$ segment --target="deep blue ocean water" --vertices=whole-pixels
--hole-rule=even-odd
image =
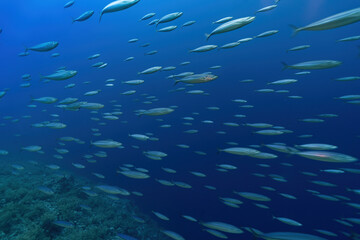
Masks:
[[[263,147],[262,151],[277,154],[277,159],[263,160],[221,153],[216,149],[230,147],[226,142],[236,142],[241,146],[282,142],[290,146],[315,142],[332,144],[340,147],[335,151],[358,157],[360,112],[359,107],[333,98],[349,94],[359,94],[360,81],[338,82],[334,78],[359,75],[359,41],[336,43],[338,39],[360,34],[359,23],[327,31],[301,32],[293,38],[289,24],[303,26],[336,13],[359,7],[359,0],[337,1],[281,0],[275,10],[257,14],[254,22],[238,30],[213,36],[207,42],[204,36],[215,28],[213,21],[228,16],[240,17],[253,16],[255,11],[273,3],[273,1],[233,0],[220,1],[188,0],[149,1],[143,0],[129,9],[104,15],[99,23],[100,10],[110,2],[77,0],[71,8],[63,9],[64,1],[0,1],[0,25],[1,75],[0,90],[9,89],[0,101],[1,117],[12,116],[19,121],[1,119],[0,148],[8,150],[10,160],[41,160],[46,163],[54,163],[77,174],[97,180],[91,173],[98,172],[106,176],[104,183],[143,193],[144,197],[129,196],[147,214],[152,215],[151,210],[161,212],[171,219],[167,222],[158,219],[160,227],[179,233],[187,239],[217,239],[202,230],[202,225],[184,220],[181,215],[190,215],[201,221],[223,221],[239,227],[251,226],[265,232],[288,231],[318,234],[313,229],[325,229],[339,234],[339,239],[345,239],[341,232],[359,232],[359,225],[349,228],[332,221],[346,217],[359,217],[359,211],[340,202],[325,201],[312,195],[305,189],[317,190],[324,194],[337,194],[350,197],[352,202],[360,202],[360,196],[347,191],[346,188],[359,188],[359,175],[350,173],[336,175],[323,173],[318,170],[346,167],[359,168],[359,163],[330,163],[318,162],[293,155],[274,152]],[[97,102],[106,105],[98,114],[91,114],[91,110],[65,111],[52,105],[37,104],[37,108],[28,108],[32,97],[50,96],[58,98],[77,97],[82,101]],[[174,81],[165,77],[187,71],[198,73],[210,71],[220,77],[213,82],[197,85],[186,90],[199,89],[206,91],[209,95],[191,95],[184,92],[168,92],[185,85],[181,82],[174,87]],[[342,65],[337,68],[311,71],[309,75],[294,75],[294,70],[283,70],[281,61],[289,64],[320,59],[342,60]],[[263,136],[252,133],[255,129],[243,126],[235,127],[224,126],[223,122],[249,123],[264,122],[285,127],[295,133],[278,136]],[[188,53],[192,49],[207,44],[223,45],[273,29],[279,30],[278,34],[241,44],[237,48],[216,50],[203,53]],[[87,163],[83,156],[103,149],[90,146],[90,140],[113,139],[123,143],[125,149],[109,149],[107,158],[98,158],[96,164]],[[151,178],[146,180],[129,179],[116,173],[115,169],[126,162],[149,170]],[[155,27],[147,24],[151,20],[176,11],[182,11],[184,15],[174,21],[160,26],[178,25],[178,29],[168,33],[156,32]],[[255,207],[252,202],[233,194],[232,190],[262,193],[272,198],[268,210]],[[62,66],[79,72],[73,79],[43,83],[39,76],[50,74]],[[53,159],[54,148],[60,148],[57,138],[70,135],[83,140],[86,144],[67,143],[64,147],[71,151],[61,160]],[[27,47],[48,41],[58,41],[60,46],[48,53],[31,52],[26,58],[17,56]],[[134,110],[178,105],[172,114],[156,117],[135,115]],[[107,126],[99,126],[91,117],[102,117],[101,113],[114,111],[113,104],[121,104],[122,115],[115,121],[101,120]],[[30,124],[52,120],[51,114],[60,114],[59,120],[68,126],[64,129],[34,128]],[[322,113],[335,113],[340,117],[325,119],[325,123],[304,123],[298,119],[313,118]],[[176,66],[177,70],[144,75],[136,73],[153,66]],[[155,179],[165,179],[189,183],[193,189],[161,186]],[[169,154],[161,162],[148,159],[141,153],[148,150],[159,150]],[[293,218],[304,224],[301,228],[289,226],[272,219],[272,215]],[[218,197],[235,197],[245,202],[237,209],[226,206],[219,201]],[[150,133],[160,140],[143,142],[130,138],[129,133]],[[72,23],[71,19],[88,10],[94,10],[95,14],[88,21]],[[29,145],[42,145],[45,154],[19,152],[20,148]],[[254,177],[252,173],[278,174],[286,178],[287,183],[277,182],[268,177],[264,178]],[[291,85],[271,86],[267,82],[293,77],[299,81]],[[216,171],[216,164],[226,163],[238,166],[237,170],[224,173]],[[254,92],[262,88],[288,89],[290,94]],[[313,185],[309,180],[320,180],[338,184],[336,188]],[[30,88],[20,88],[22,74],[31,74]],[[285,53],[288,48],[309,43],[312,47],[302,51]],[[238,98],[245,99],[255,107],[247,109],[231,101]],[[128,86],[120,82],[141,78],[146,82],[138,86]],[[154,95],[159,100],[148,105],[141,103],[147,99],[142,94]],[[92,64],[99,61],[109,63],[105,69],[92,68]],[[156,12],[156,17],[145,21],[138,20],[148,12]],[[298,200],[289,200],[279,196],[277,192],[293,194]],[[251,235],[245,232],[246,236],[228,234],[229,239],[249,239]],[[193,126],[183,125],[185,116],[194,116]],[[188,171],[198,171],[207,174],[206,178],[193,177]],[[160,167],[169,167],[178,171],[174,176],[164,172]],[[114,87],[105,87],[105,79],[116,78]],[[102,90],[98,95],[87,97],[83,93],[98,89]],[[136,94],[127,97],[119,93],[136,88]],[[73,161],[86,165],[86,169],[75,169],[72,165]],[[319,177],[304,176],[301,171],[317,172]],[[90,128],[99,128],[102,136],[94,137]],[[193,26],[181,28],[182,24],[191,20],[197,21]],[[89,61],[87,57],[96,53],[102,54],[98,59]],[[265,191],[261,186],[273,186],[278,192]],[[313,134],[314,138],[300,139],[300,134]],[[286,95],[301,95],[304,99],[289,99]],[[196,135],[183,132],[190,129],[200,130]],[[191,149],[181,149],[175,144],[187,144]],[[157,54],[149,56],[143,53],[157,49]],[[216,191],[207,190],[204,185],[216,186]],[[73,89],[63,88],[70,83],[77,83]],[[269,164],[270,168],[258,167],[259,162]],[[239,83],[245,79],[255,79],[253,83]],[[138,43],[127,43],[131,38],[139,38]],[[213,65],[222,65],[221,69],[209,70]],[[235,118],[234,114],[246,114],[246,118]],[[213,120],[214,124],[202,124],[202,120]],[[49,57],[54,51],[61,54],[56,58]],[[207,110],[211,106],[220,107],[218,111]],[[197,155],[194,151],[207,152],[206,156]],[[172,124],[171,128],[159,128],[163,124]],[[282,166],[283,162],[292,163],[293,167]],[[124,62],[130,56],[136,57],[133,61]],[[190,65],[180,66],[183,61],[190,61]],[[151,44],[145,48],[139,46],[145,43]],[[30,115],[31,119],[23,119],[23,115]],[[138,145],[141,149],[134,149],[131,145]],[[216,131],[227,131],[224,136]]]

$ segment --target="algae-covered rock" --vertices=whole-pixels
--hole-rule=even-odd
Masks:
[[[127,199],[110,197],[94,188],[99,183],[93,183],[86,179],[73,176],[66,172],[53,171],[40,165],[35,165],[23,163],[25,170],[20,173],[13,174],[10,166],[3,161],[0,165],[0,232],[2,240],[8,240],[12,239],[21,240],[77,240],[81,239],[92,240],[116,239],[118,233],[126,234],[140,240],[151,239],[164,239],[157,226],[149,217],[145,216]],[[83,193],[85,187],[97,194],[93,196]],[[145,221],[139,222],[134,216],[139,217]]]

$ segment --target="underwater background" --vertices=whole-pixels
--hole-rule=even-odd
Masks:
[[[264,232],[298,232],[312,234],[328,239],[354,239],[353,234],[360,232],[360,205],[353,207],[346,203],[360,203],[360,195],[348,189],[359,189],[359,162],[341,163],[314,161],[292,153],[277,153],[263,144],[282,143],[291,146],[309,143],[326,143],[339,147],[334,151],[358,158],[360,112],[358,104],[350,104],[336,98],[345,95],[360,94],[360,80],[348,81],[335,81],[338,77],[359,76],[359,41],[336,42],[340,39],[360,34],[359,23],[324,31],[303,31],[291,37],[293,29],[288,25],[303,26],[334,14],[359,7],[359,0],[334,1],[316,0],[281,0],[273,10],[256,14],[254,22],[245,27],[206,39],[205,35],[217,27],[213,22],[227,16],[238,18],[253,15],[259,9],[275,3],[271,0],[181,1],[140,0],[136,5],[122,11],[104,14],[99,22],[100,12],[110,1],[76,0],[73,6],[64,9],[65,0],[0,1],[0,59],[0,90],[7,92],[0,100],[0,147],[9,153],[0,156],[3,167],[1,186],[6,186],[6,174],[13,182],[15,177],[31,170],[41,176],[41,171],[33,171],[28,161],[37,161],[40,166],[55,164],[68,175],[91,181],[91,185],[108,185],[142,193],[143,197],[132,194],[120,198],[129,200],[150,220],[153,228],[174,231],[186,239],[218,239],[209,233],[201,223],[214,221],[228,223],[240,228],[251,227]],[[87,102],[104,104],[104,108],[94,111],[87,109],[71,111],[57,107],[58,103],[46,104],[31,100],[45,96],[54,97],[60,100],[71,97]],[[283,68],[282,62],[289,64],[322,59],[331,59],[343,62],[339,67],[313,71],[309,74],[295,75],[297,71]],[[187,85],[167,77],[184,72],[204,73],[209,72],[219,77],[213,81],[202,84]],[[251,147],[278,155],[273,159],[261,159],[229,154],[221,150],[232,147],[236,142],[239,147]],[[268,123],[286,128],[292,132],[271,136],[255,134],[258,129],[243,125],[247,123]],[[125,163],[148,170],[149,179],[133,179],[118,173]],[[73,78],[62,81],[44,81],[41,76],[53,73],[61,67],[78,71]],[[60,46],[48,52],[29,51],[29,56],[18,56],[27,48],[47,41],[58,41]],[[222,45],[258,35],[263,32],[276,29],[280,31],[272,37],[256,38],[231,49],[220,49]],[[175,112],[162,116],[138,115],[136,110],[171,107]],[[232,191],[260,193],[272,199],[266,202],[253,201],[236,195]],[[158,28],[148,22],[173,12],[183,12],[182,16],[170,22],[159,24]],[[122,148],[98,148],[92,142],[111,139],[122,143]],[[141,75],[137,73],[154,66],[176,66],[175,70]],[[152,150],[164,152],[168,155],[160,161],[149,159],[142,152]],[[45,121],[65,123],[67,127],[60,129],[32,126]],[[156,179],[186,182],[191,188],[161,185]],[[220,47],[208,52],[192,53],[188,51],[211,43]],[[275,220],[273,216],[291,218],[303,224],[300,228]],[[224,232],[229,239],[252,239],[252,234],[244,229],[243,235]],[[94,15],[85,21],[72,23],[72,19],[89,10],[94,10]],[[244,202],[236,207],[225,205],[219,197],[235,198]],[[280,79],[297,79],[297,83],[279,86],[267,84]],[[140,141],[129,136],[136,133],[155,137],[154,141]],[[301,119],[319,119],[318,114],[337,114],[332,118],[322,118],[324,122],[305,122]],[[308,189],[330,196],[340,195],[337,200],[331,201],[317,197]],[[137,239],[171,239],[160,233],[157,237],[132,234]],[[33,145],[42,146],[42,153],[25,151],[21,148]],[[66,135],[82,140],[83,144],[59,141]],[[115,121],[104,119],[104,113],[122,112]],[[290,52],[285,50],[304,44],[312,45],[309,49]],[[234,170],[219,171],[218,164],[230,164],[238,168]],[[24,165],[25,169],[13,172],[5,167],[13,164]],[[256,90],[268,88],[278,90],[286,89],[290,93],[260,92]],[[351,169],[340,174],[326,173],[322,169]],[[156,30],[171,25],[179,26],[173,32],[160,32]],[[136,79],[144,80],[143,84],[134,86],[121,83]],[[350,226],[333,220],[355,217]],[[60,159],[54,156],[61,147],[69,151]],[[324,181],[337,185],[333,187],[316,184],[310,181]],[[168,217],[168,221],[157,218],[151,211],[159,212]],[[334,236],[319,233],[314,229],[322,229],[338,234]],[[39,177],[35,174],[28,174],[25,185]],[[153,18],[140,21],[143,16],[151,12],[157,13]],[[95,63],[101,61],[108,64],[103,68],[91,67]],[[106,151],[107,158],[93,156],[97,151]],[[188,94],[189,90],[203,90],[206,94]],[[184,28],[180,26],[191,19],[197,22]],[[187,220],[182,215],[193,216],[199,223]],[[85,92],[102,90],[92,96],[84,96]],[[296,199],[285,198],[278,193],[292,194]],[[98,52],[101,56],[89,61],[88,57]],[[194,176],[191,171],[204,173],[206,177]],[[174,175],[161,168],[170,168],[177,171]],[[2,239],[22,239],[4,234]],[[233,99],[245,99],[247,103],[235,103]],[[31,74],[31,80],[22,79],[23,74]],[[94,176],[93,172],[103,174],[104,180]],[[79,163],[86,168],[75,168],[72,163]],[[253,203],[264,203],[268,208],[261,208]],[[137,90],[131,95],[120,94],[130,90]],[[112,85],[106,86],[108,79],[115,79]],[[177,144],[187,144],[189,148],[179,148]],[[262,186],[273,187],[274,191],[265,190]],[[153,50],[159,51],[152,55],[144,54]],[[236,127],[227,125],[223,123],[238,123]],[[77,84],[72,88],[64,88],[71,83]],[[298,137],[306,134],[313,135],[309,138]],[[47,178],[54,177],[45,169]],[[51,57],[52,53],[60,53],[59,57]],[[297,100],[287,96],[303,96]],[[242,114],[247,117],[237,118],[235,114]],[[302,172],[312,172],[314,176],[306,175]],[[203,186],[215,186],[215,191]],[[251,82],[240,82],[247,79],[255,80]],[[123,61],[129,57],[135,57],[130,61]],[[187,130],[197,130],[193,135]],[[212,124],[202,123],[211,119]],[[191,116],[194,120],[182,119]],[[150,42],[146,48],[140,46]],[[138,41],[129,43],[135,37]],[[57,196],[49,195],[48,200]],[[54,194],[62,195],[60,190]]]

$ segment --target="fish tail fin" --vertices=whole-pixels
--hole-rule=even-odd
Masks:
[[[298,154],[299,152],[300,151],[296,149],[296,150],[292,148],[287,147],[285,148],[289,151],[289,155]]]
[[[136,73],[139,75],[142,73],[140,72]]]
[[[281,70],[285,70],[289,68],[289,65],[284,62],[280,62],[283,64],[283,69]]]
[[[261,237],[263,233],[260,231],[256,229],[249,227],[247,227],[246,230],[248,230],[253,236],[257,238],[261,238]]]
[[[223,149],[217,148],[217,154],[221,154],[220,153],[222,150]]]
[[[300,29],[295,26],[290,24],[289,26],[293,29],[293,32],[291,36],[294,37],[295,37],[300,30]]]
[[[211,34],[209,34],[205,33],[206,40],[208,40],[210,38]]]
[[[100,23],[103,15],[103,12],[101,12],[99,20],[99,24]]]
[[[72,24],[75,22],[77,21],[73,18],[72,19]]]
[[[174,86],[178,84],[180,81],[181,80],[177,80],[174,82]]]

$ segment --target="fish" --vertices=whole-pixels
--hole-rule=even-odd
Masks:
[[[130,80],[128,81],[122,82],[122,83],[130,85],[139,85],[145,82],[144,80]]]
[[[309,144],[295,145],[296,148],[304,149],[309,150],[316,150],[320,151],[333,150],[338,148],[337,146],[328,144],[316,143],[311,143]]]
[[[68,97],[70,98],[66,98],[60,101],[59,103],[62,104],[70,104],[78,101],[78,98],[74,98]]]
[[[165,221],[169,221],[170,219],[168,217],[161,213],[154,211],[152,211],[154,215],[158,217],[160,219]]]
[[[5,96],[7,92],[5,91],[0,91],[0,99],[4,97]]]
[[[53,195],[54,193],[55,192],[51,189],[47,187],[43,186],[39,186],[37,189],[43,193],[47,195]]]
[[[178,27],[176,25],[172,25],[172,26],[165,27],[157,30],[157,32],[169,32],[174,30]]]
[[[99,22],[100,22],[103,15],[103,14],[115,12],[119,11],[124,10],[133,6],[139,2],[141,0],[117,0],[110,3],[103,8],[100,15]]]
[[[41,52],[45,52],[50,51],[56,48],[59,44],[58,42],[54,41],[49,41],[51,42],[46,42],[35,45],[31,47],[25,49],[25,51],[31,50],[32,51]]]
[[[69,1],[64,5],[64,8],[68,8],[72,6],[74,6],[72,5],[76,2],[73,0]]]
[[[55,122],[51,123],[49,123],[45,124],[45,128],[46,127],[54,129],[62,129],[66,127],[67,125],[63,123]]]
[[[297,221],[295,221],[295,220],[283,217],[277,217],[273,216],[273,219],[275,219],[279,221],[292,226],[296,226],[299,227],[303,225]]]
[[[33,152],[37,152],[41,150],[42,148],[41,146],[35,145],[29,145],[31,146],[22,147],[21,149],[26,151]]]
[[[166,15],[162,17],[157,21],[156,22],[156,27],[159,25],[157,24],[169,22],[174,20],[182,16],[183,14],[183,12],[173,12],[175,13],[171,13]]]
[[[358,76],[351,76],[347,77],[337,78],[334,80],[339,81],[349,81],[360,80],[360,77]]]
[[[152,50],[150,51],[145,53],[145,55],[153,55],[159,52],[156,50]]]
[[[121,146],[122,144],[122,143],[112,140],[97,140],[99,141],[91,142],[92,145],[103,148],[117,148]]]
[[[268,84],[273,85],[282,85],[294,83],[298,81],[299,80],[293,79],[282,79],[284,80],[279,80],[268,83]]]
[[[130,61],[134,59],[134,57],[129,57],[124,60],[125,61]]]
[[[244,38],[237,41],[241,43],[252,41],[250,40],[253,40],[253,38],[252,38]]]
[[[134,43],[138,41],[140,39],[134,38],[129,40],[128,39],[128,43]]]
[[[352,156],[340,153],[335,152],[323,151],[305,151],[301,152],[297,152],[296,154],[302,157],[308,158],[314,160],[328,162],[332,162],[345,163],[354,162],[358,160],[357,158]]]
[[[74,224],[71,223],[66,221],[62,221],[58,220],[59,221],[54,221],[53,224],[60,227],[67,228],[74,228]]]
[[[175,232],[168,230],[161,230],[161,232],[170,238],[174,239],[175,240],[184,240],[186,239],[179,234]]]
[[[1,156],[5,156],[9,154],[10,153],[6,150],[0,149],[0,154]]]
[[[152,20],[152,21],[148,23],[148,25],[152,25],[156,24],[159,20],[160,19],[156,19]]]
[[[90,109],[93,110],[97,110],[105,107],[103,106],[105,105],[98,103],[94,103],[82,102],[78,102],[80,103],[75,103],[75,106],[68,105],[68,108],[72,107],[76,107],[76,105],[80,108]]]
[[[204,73],[200,74],[196,74],[184,77],[175,81],[174,85],[175,85],[180,82],[185,83],[196,84],[200,83],[204,83],[212,81],[218,78],[218,76],[211,74],[207,73]]]
[[[194,222],[198,222],[196,221],[198,220],[193,217],[186,215],[182,215],[182,217],[188,220]]]
[[[286,52],[292,51],[296,51],[303,50],[310,48],[310,45],[300,45],[295,47],[294,47],[287,50]]]
[[[248,17],[240,18],[226,22],[221,25],[215,29],[209,34],[205,34],[207,40],[212,36],[218,34],[219,34],[227,32],[232,31],[245,26],[249,24],[255,20],[255,17],[251,16],[253,17]]]
[[[343,63],[341,61],[331,60],[314,60],[316,61],[311,61],[303,62],[292,65],[287,65],[287,64],[283,62],[284,69],[291,69],[310,70],[325,69],[337,67]]]
[[[117,195],[120,194],[126,196],[128,196],[130,193],[126,190],[115,186],[105,185],[99,185],[97,186],[96,187],[96,188],[106,193],[111,194]]]
[[[147,136],[142,134],[129,134],[129,136],[133,138],[138,140],[145,141],[149,139],[150,137]]]
[[[192,21],[194,20],[186,22],[181,26],[183,27],[190,26],[196,23],[196,21]]]
[[[271,30],[264,32],[256,36],[253,37],[255,38],[259,38],[271,36],[278,33],[280,31],[278,30]]]
[[[356,8],[354,9],[348,10],[328,17],[315,22],[310,24],[303,27],[298,28],[295,26],[290,26],[294,29],[293,36],[295,36],[298,32],[303,31],[320,31],[325,30],[332,29],[348,25],[360,21],[360,8]]]
[[[268,197],[262,194],[255,193],[249,192],[238,192],[234,191],[234,193],[238,195],[247,199],[249,199],[255,201],[260,201],[265,202],[270,201],[272,200]]]
[[[223,45],[219,48],[223,49],[226,49],[233,48],[240,45],[242,43],[238,41],[236,42],[234,42]]]
[[[189,51],[190,53],[193,52],[206,52],[217,48],[219,46],[215,45],[205,45],[191,50]]]
[[[17,55],[21,57],[22,57],[30,55],[30,53],[26,51],[24,52],[22,52]]]
[[[140,72],[137,73],[139,74],[151,74],[159,71],[163,68],[160,66],[155,66],[144,70]]]
[[[90,18],[94,13],[94,11],[92,10],[88,11],[87,11],[82,14],[78,17],[72,20],[72,23],[77,22],[79,22],[84,21]]]
[[[138,171],[132,171],[129,170],[125,171],[120,171],[119,173],[127,177],[135,179],[146,179],[150,177],[148,174]]]
[[[78,163],[72,163],[73,166],[79,169],[82,169],[86,167],[82,164]]]
[[[274,126],[272,124],[264,123],[246,123],[243,125],[252,127],[257,128],[270,128]]]
[[[255,149],[250,148],[236,147],[232,147],[234,148],[219,149],[219,151],[221,151],[232,154],[237,155],[245,156],[249,156],[254,155],[259,153],[261,152]]]
[[[98,54],[94,54],[88,57],[89,60],[95,59],[99,57],[100,57],[101,54],[97,53]]]
[[[41,79],[46,79],[58,81],[66,80],[71,78],[75,76],[78,72],[74,70],[59,70],[54,73],[49,75],[41,76]]]
[[[233,19],[233,17],[231,16],[227,17],[225,17],[213,22],[213,24],[221,24],[229,21]]]
[[[360,35],[356,35],[358,36],[354,36],[343,38],[336,41],[338,42],[344,42],[353,41],[360,40]]]
[[[211,229],[216,230],[223,232],[236,234],[240,234],[244,232],[239,228],[233,225],[227,223],[214,221],[215,222],[201,222],[200,224],[206,227]]]
[[[139,20],[141,21],[149,19],[156,15],[156,13],[149,13],[145,15]]]
[[[51,104],[57,102],[58,99],[53,97],[41,97],[39,98],[32,98],[31,101],[34,101],[46,104]]]
[[[262,12],[266,12],[274,9],[278,6],[275,4],[274,5],[270,5],[262,8],[256,11],[256,13]]]

